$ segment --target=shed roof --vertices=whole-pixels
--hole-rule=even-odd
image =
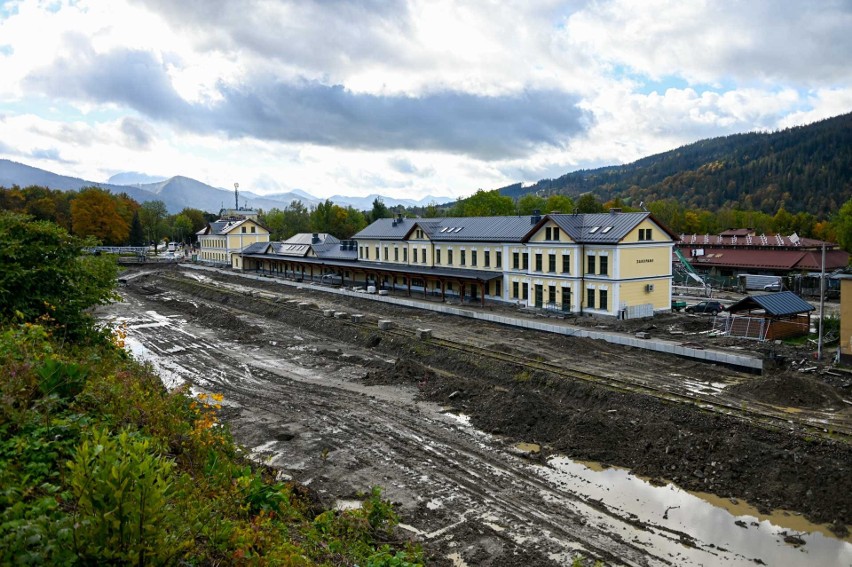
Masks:
[[[733,313],[758,309],[762,309],[768,314],[772,316],[787,316],[814,311],[815,307],[801,298],[793,292],[787,291],[781,292],[747,296],[738,302],[729,307],[728,311]]]

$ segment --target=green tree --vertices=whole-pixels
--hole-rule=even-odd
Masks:
[[[129,244],[132,246],[141,246],[145,245],[145,236],[143,227],[139,217],[139,213],[138,210],[134,212],[131,222],[129,236]]]
[[[423,215],[424,218],[437,218],[441,214],[438,206],[437,202],[433,201],[427,205]]]
[[[190,240],[194,242],[196,238],[195,234],[207,225],[208,220],[205,216],[205,213],[199,209],[187,207],[181,210],[179,214],[185,216],[191,220],[191,238]]]
[[[294,200],[284,209],[274,208],[267,213],[260,216],[260,220],[270,231],[270,239],[276,241],[285,240],[296,234],[309,232],[311,228],[310,214],[308,210],[302,202],[298,200]]]
[[[529,193],[520,197],[517,202],[517,212],[521,215],[530,215],[535,211],[546,212],[547,202],[544,198],[533,193]]]
[[[480,189],[472,196],[464,200],[459,200],[451,211],[451,216],[465,216],[469,217],[482,216],[507,216],[515,214],[515,203],[511,197],[501,195],[498,190],[487,191]]]
[[[142,204],[140,211],[140,217],[145,233],[145,235],[149,243],[158,243],[167,231],[164,221],[168,214],[165,203],[159,200],[147,201]]]
[[[310,229],[314,232],[319,232],[331,233],[332,229],[335,224],[335,219],[336,213],[335,208],[339,209],[339,207],[329,200],[317,204],[310,212]]]
[[[832,227],[836,236],[837,242],[844,250],[852,252],[852,199],[848,199],[841,207],[838,212],[834,217],[832,221]]]
[[[558,194],[548,196],[546,205],[543,210],[549,213],[556,211],[567,214],[572,213],[576,206],[573,200],[569,196]]]
[[[604,212],[603,207],[593,193],[586,193],[579,198],[576,205],[579,213],[599,213]]]
[[[369,214],[369,221],[373,222],[381,218],[387,218],[391,216],[389,211],[387,207],[384,203],[381,197],[376,197],[373,202],[372,209]]]
[[[175,215],[172,220],[171,235],[173,241],[181,242],[185,242],[190,239],[193,234],[193,224],[191,219],[187,216],[181,213],[182,214]]]
[[[0,320],[7,322],[17,320],[32,321],[46,315],[73,334],[92,327],[92,319],[85,311],[90,307],[115,299],[114,287],[118,269],[114,256],[83,254],[83,248],[93,244],[93,240],[85,240],[70,235],[62,228],[48,221],[34,221],[31,217],[0,210],[0,249],[4,250],[0,258]]]

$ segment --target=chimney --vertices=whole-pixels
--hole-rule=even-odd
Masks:
[[[318,233],[313,233],[312,236],[312,244],[316,244],[320,242],[319,235]]]
[[[611,214],[615,214],[623,212],[622,211],[622,209],[613,207],[614,208],[610,208],[609,211]]]
[[[404,218],[402,213],[398,213],[397,216],[396,223],[399,224],[403,223]]]
[[[540,210],[534,210],[530,220],[533,225],[537,223],[541,220],[541,215]]]

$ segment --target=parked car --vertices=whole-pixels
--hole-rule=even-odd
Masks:
[[[725,310],[725,308],[719,301],[703,301],[696,304],[686,307],[685,311],[688,313],[701,313],[714,315],[714,316]]]

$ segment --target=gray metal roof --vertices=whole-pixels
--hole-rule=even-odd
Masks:
[[[314,234],[317,237],[320,243],[330,243],[337,244],[341,241],[329,233],[299,233],[282,242],[285,244],[298,244],[309,245],[313,243]]]
[[[534,226],[530,216],[498,216],[494,217],[468,217],[433,219],[428,220],[432,222],[418,223],[430,239],[434,241],[452,241],[520,242]]]
[[[403,219],[403,221],[398,223],[396,218],[382,218],[375,221],[352,237],[354,240],[363,239],[401,240],[413,226],[416,221],[421,219]]]
[[[484,282],[502,278],[502,272],[481,270],[471,270],[455,268],[445,268],[422,266],[411,264],[400,264],[358,261],[356,257],[346,259],[334,258],[305,257],[292,259],[293,262],[329,267],[337,267],[349,270],[355,270],[374,271],[389,274],[394,274],[451,279],[480,281]],[[260,259],[286,261],[284,257],[268,254],[246,254],[242,256]]]
[[[379,219],[355,235],[354,239],[402,240],[415,226],[423,229],[425,234],[433,241],[457,242],[462,241],[519,242],[527,234],[534,225],[530,216],[499,216],[495,217],[454,217],[419,219],[403,219],[401,223],[394,219]]]
[[[345,247],[340,241],[333,237],[337,242],[330,242],[311,245],[318,258],[352,261],[358,259],[358,251],[354,246],[350,248]]]
[[[224,234],[243,223],[248,219],[229,220],[221,219],[210,223],[209,222],[208,226],[198,231],[196,234],[203,235],[208,234],[208,227],[209,229],[209,234],[221,235]]]
[[[624,213],[611,212],[607,213],[587,214],[555,214],[546,216],[566,232],[571,239],[577,242],[588,243],[615,243],[619,242],[638,225],[651,215],[647,212]]]
[[[619,211],[595,214],[555,214],[534,216],[458,217],[419,219],[379,219],[353,237],[357,239],[402,240],[416,227],[420,227],[429,239],[436,242],[524,242],[533,235],[548,219],[554,221],[572,240],[582,243],[618,243],[640,223],[649,218],[659,226],[663,233],[673,240],[678,238],[647,212],[623,213]]]
[[[272,243],[268,242],[256,242],[251,244],[244,248],[241,252],[243,254],[250,254],[265,253]]]
[[[789,291],[783,291],[783,292],[771,293],[747,296],[738,302],[732,305],[728,309],[729,312],[738,312],[758,309],[762,309],[768,314],[774,316],[787,316],[814,311],[815,307],[801,298],[793,292]]]

